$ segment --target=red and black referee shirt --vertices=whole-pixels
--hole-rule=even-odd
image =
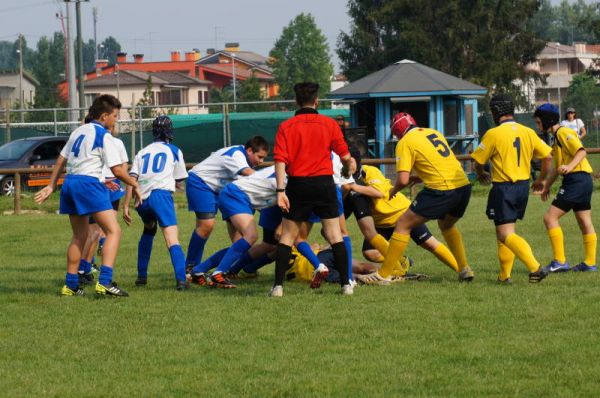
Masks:
[[[288,176],[301,177],[333,175],[333,169],[331,157],[331,151],[335,151],[341,158],[350,153],[344,138],[341,129],[334,119],[319,114],[314,108],[302,108],[296,112],[295,116],[281,124],[275,137],[274,160],[286,164],[286,172]]]

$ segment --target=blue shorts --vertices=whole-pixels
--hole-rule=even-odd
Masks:
[[[464,215],[470,199],[472,186],[469,184],[462,187],[446,191],[431,189],[426,187],[421,191],[417,195],[411,204],[410,209],[416,214],[429,219],[442,219],[449,215],[456,218],[460,218]]]
[[[344,208],[342,195],[342,191],[340,187],[336,186],[337,203],[338,209],[338,217],[340,217],[345,214],[344,213]],[[314,223],[318,223],[320,222],[320,218],[316,215],[313,212],[309,217],[308,222]]]
[[[260,210],[260,215],[258,225],[264,229],[271,230],[276,230],[279,225],[281,224],[282,220],[282,213],[281,209],[277,206],[273,206]]]
[[[247,194],[242,191],[234,184],[227,184],[222,190],[219,195],[218,205],[224,220],[227,220],[231,217],[238,214],[254,214],[254,209],[252,208],[250,200]]]
[[[429,239],[432,235],[426,224],[423,224],[416,227],[411,230],[410,235],[411,239],[419,246]],[[375,230],[387,240],[389,241],[394,231],[395,227],[380,227]],[[370,242],[365,239],[364,238],[362,247],[362,251],[371,250],[375,249]],[[381,254],[385,256],[385,252]]]
[[[148,224],[157,221],[159,226],[164,228],[170,226],[177,225],[177,222],[174,203],[172,193],[166,190],[153,190],[148,198],[144,199],[142,203],[136,210],[145,224]]]
[[[97,178],[83,175],[67,175],[62,186],[60,194],[60,214],[79,215],[87,215],[98,212],[112,209],[113,208],[109,198],[109,190]]]
[[[218,194],[211,189],[201,178],[192,173],[190,173],[186,182],[186,194],[188,202],[188,210],[200,213],[217,213],[218,209]]]
[[[486,213],[489,219],[494,220],[495,225],[500,225],[514,223],[518,219],[522,220],[524,216],[528,201],[529,195],[529,180],[525,180],[512,183],[513,182],[494,183],[488,197]]]
[[[115,203],[113,202],[118,201],[123,197],[124,197],[126,192],[123,188],[121,183],[120,180],[116,179],[111,181],[115,183],[120,186],[119,190],[115,191],[111,191],[109,190],[110,199],[111,203]]]
[[[591,174],[584,172],[576,172],[574,173],[566,174],[563,178],[561,186],[555,199],[553,200],[552,205],[566,212],[572,210],[576,212],[579,211],[591,210],[591,200],[593,189],[593,182]]]

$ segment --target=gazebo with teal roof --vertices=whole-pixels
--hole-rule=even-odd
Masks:
[[[421,127],[432,127],[444,134],[456,153],[464,153],[477,143],[478,133],[478,114],[477,99],[486,95],[488,89],[411,60],[403,60],[364,77],[330,93],[329,98],[353,101],[350,110],[351,128],[364,128],[368,139],[371,155],[380,158],[393,155],[390,150],[386,151],[386,146],[390,141],[390,119],[395,112],[404,111],[411,113]]]

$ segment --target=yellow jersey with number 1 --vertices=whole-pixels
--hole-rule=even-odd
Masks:
[[[551,148],[539,138],[533,130],[528,127],[512,121],[507,121],[498,126],[487,131],[483,137],[478,147],[470,156],[481,165],[491,161],[493,182],[512,182],[530,180],[531,162],[532,158],[541,159],[551,154]]]
[[[455,156],[443,135],[435,130],[427,128],[413,128],[399,141],[396,147],[396,171],[410,172],[413,168],[426,187],[438,190],[450,190],[459,188],[470,184],[460,163]]]

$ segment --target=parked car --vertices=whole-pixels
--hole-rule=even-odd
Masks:
[[[1,169],[5,169],[28,168],[32,167],[44,169],[49,169],[42,173],[27,175],[22,175],[22,184],[29,187],[46,185],[49,181],[50,172],[68,139],[68,136],[46,136],[42,137],[36,137],[14,140],[0,147],[0,194],[5,195],[13,195],[15,186],[14,174],[2,174]]]

